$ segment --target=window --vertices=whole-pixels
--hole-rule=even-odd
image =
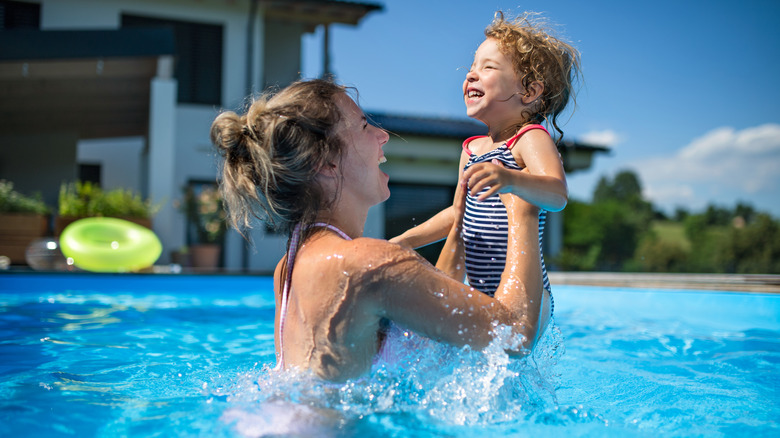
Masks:
[[[176,49],[176,57],[174,73],[178,83],[178,103],[216,104],[221,105],[223,26],[216,25],[172,20],[122,14],[122,27],[166,27],[174,29]]]
[[[422,223],[452,204],[455,186],[449,186],[404,184],[392,184],[388,185],[392,194],[385,203],[385,238],[394,237],[413,227]],[[444,243],[441,241],[418,249],[418,253],[435,265]]]
[[[35,3],[30,3],[0,0],[0,30],[11,29],[40,29],[40,5]]]
[[[78,164],[78,179],[82,182],[90,182],[99,187],[101,186],[101,164]]]

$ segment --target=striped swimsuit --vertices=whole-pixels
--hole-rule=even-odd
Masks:
[[[489,188],[485,188],[475,196],[467,194],[462,236],[464,241],[466,258],[465,262],[468,279],[471,286],[488,295],[493,296],[500,282],[506,260],[508,233],[508,219],[505,207],[496,193],[483,201],[477,201],[477,197]],[[463,149],[470,156],[464,170],[476,163],[487,162],[497,158],[508,169],[521,170],[511,152],[512,147],[518,138],[531,129],[541,129],[547,132],[541,125],[528,125],[501,146],[481,156],[473,155],[468,148],[469,143],[480,136],[468,138],[463,144]],[[539,240],[543,286],[548,291],[551,301],[551,313],[553,308],[552,294],[542,252],[542,240],[547,211],[539,209]]]

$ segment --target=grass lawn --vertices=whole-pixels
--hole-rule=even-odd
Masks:
[[[666,242],[679,244],[686,251],[690,249],[690,242],[686,236],[684,226],[682,223],[670,221],[655,221],[652,225],[652,229],[657,234],[659,239]]]

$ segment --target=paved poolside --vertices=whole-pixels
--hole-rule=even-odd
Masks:
[[[774,293],[780,293],[780,275],[705,274],[624,273],[602,272],[553,272],[548,272],[552,285],[561,284],[616,287],[635,287],[673,289],[694,289]]]

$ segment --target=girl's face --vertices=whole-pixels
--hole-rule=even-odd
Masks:
[[[468,116],[481,121],[490,127],[504,123],[509,119],[516,119],[524,107],[521,100],[524,90],[515,72],[510,59],[501,52],[495,39],[488,38],[480,45],[475,54],[474,61],[467,75],[463,85],[463,94]]]
[[[369,124],[363,112],[347,94],[340,94],[337,98],[337,104],[342,114],[342,118],[337,129],[337,135],[341,136],[346,146],[339,166],[340,173],[343,178],[342,195],[350,194],[370,205],[375,205],[384,201],[389,197],[390,193],[388,186],[389,176],[379,169],[379,165],[386,161],[382,148],[387,143],[389,136],[385,130]]]

